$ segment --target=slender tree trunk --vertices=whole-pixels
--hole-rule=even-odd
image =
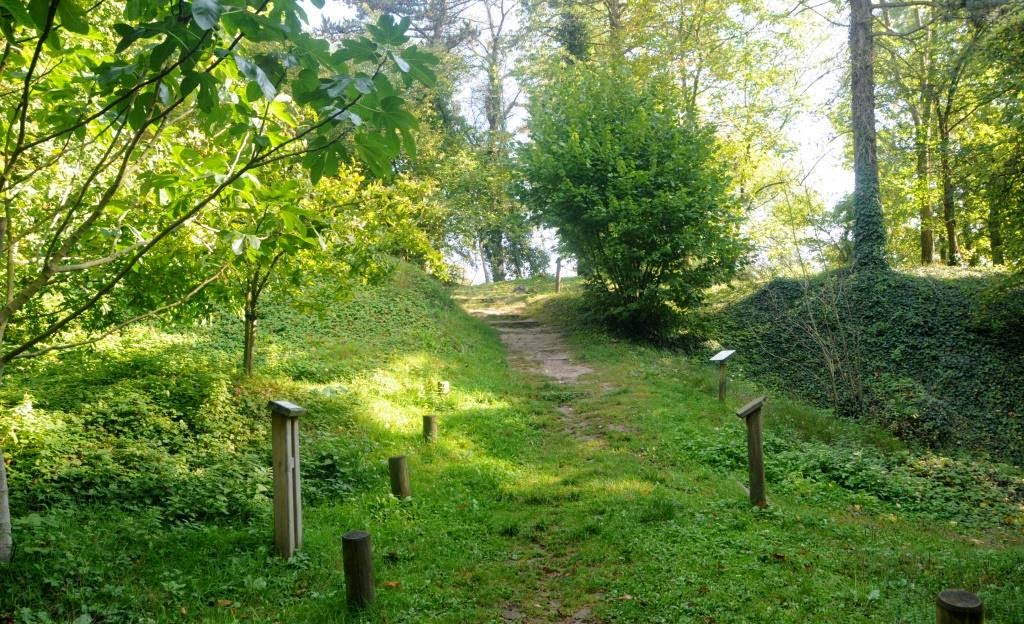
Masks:
[[[926,130],[921,135],[916,147],[917,151],[917,162],[916,181],[919,204],[921,227],[920,231],[921,261],[922,265],[931,265],[934,261],[934,232],[932,228],[933,213],[929,183],[929,152],[927,142],[928,138]]]
[[[854,162],[855,184],[853,198],[854,224],[853,228],[854,248],[853,253],[854,267],[861,270],[887,270],[886,237],[880,195],[875,121],[874,66],[874,55],[871,0],[850,0],[851,18],[849,37],[851,66],[851,100],[852,128],[854,140]]]
[[[481,269],[482,270],[485,284],[492,281],[488,272],[487,263],[487,258],[485,254],[483,244],[481,240],[477,238],[477,251],[479,256]]]
[[[948,265],[955,266],[961,264],[961,257],[958,239],[954,199],[954,192],[949,152],[949,133],[940,117],[939,133],[940,172],[942,191],[943,219],[945,224],[946,233],[947,249],[945,260]]]
[[[254,371],[254,361],[255,345],[257,325],[257,306],[258,302],[257,281],[255,277],[250,281],[250,287],[246,294],[244,312],[244,340],[243,363],[244,372],[247,377],[251,377]]]
[[[997,201],[989,202],[988,229],[990,243],[992,262],[996,265],[1001,265],[1005,262],[1003,250],[1003,239],[1001,229],[1001,220],[1000,207]]]
[[[9,563],[13,554],[13,544],[11,526],[11,520],[9,502],[9,495],[6,468],[2,445],[0,447],[0,564],[4,565]]]

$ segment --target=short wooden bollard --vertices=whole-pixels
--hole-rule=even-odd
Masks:
[[[423,436],[425,441],[430,442],[436,441],[438,433],[437,419],[437,415],[423,415]]]
[[[555,286],[555,292],[558,293],[560,292],[561,284],[561,275],[562,259],[560,255],[556,261]]]
[[[411,496],[407,462],[405,456],[396,456],[388,459],[390,478],[391,490],[394,496],[401,500]]]
[[[373,565],[371,536],[367,531],[355,530],[342,535],[342,550],[347,602],[350,607],[361,608],[375,602],[375,582]]]
[[[977,595],[962,589],[948,589],[939,593],[936,600],[936,624],[982,624],[984,620],[984,605]]]
[[[766,506],[762,432],[761,409],[767,397],[760,397],[749,403],[736,412],[737,416],[745,419],[747,430],[748,454],[749,488],[749,499],[751,504],[762,508]]]
[[[719,400],[724,401],[726,396],[727,366],[727,361],[735,352],[735,350],[723,350],[712,357],[710,361],[719,364]]]
[[[278,553],[285,558],[290,558],[302,544],[302,521],[300,479],[298,417],[306,413],[305,409],[287,401],[270,401],[268,405],[272,414],[272,458],[274,489],[274,507],[275,543]]]
[[[450,393],[450,381],[439,381],[437,385],[437,389],[438,393],[442,395],[446,395]]]

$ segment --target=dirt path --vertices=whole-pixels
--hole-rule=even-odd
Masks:
[[[567,385],[575,384],[582,375],[592,372],[590,368],[574,361],[560,333],[524,315],[523,311],[525,304],[520,301],[504,302],[500,300],[488,301],[478,304],[471,299],[465,299],[462,304],[472,314],[496,328],[502,341],[508,348],[512,361],[522,369],[532,373],[539,373],[560,384]]]
[[[517,368],[531,374],[538,374],[561,386],[575,386],[582,376],[591,373],[593,369],[575,361],[561,333],[525,315],[525,296],[499,297],[457,297],[461,305],[470,313],[495,328],[508,351],[510,362]],[[535,590],[536,606],[543,605],[546,615],[528,615],[524,605],[511,603],[501,606],[500,621],[504,624],[598,624],[599,620],[592,616],[592,605],[584,604],[568,609],[557,599],[551,596],[549,583],[557,582],[557,564],[545,553],[527,562],[545,572],[538,577],[543,580]],[[578,414],[571,404],[563,403],[556,408],[566,432],[581,443],[602,445],[602,433],[594,428],[596,424]]]

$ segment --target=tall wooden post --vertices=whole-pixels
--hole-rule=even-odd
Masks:
[[[401,500],[411,496],[407,462],[405,456],[390,457],[388,461],[391,489],[394,496]]]
[[[280,557],[289,558],[302,546],[302,519],[300,485],[299,440],[298,417],[307,413],[305,409],[287,401],[270,401],[268,405],[272,414],[272,456],[274,487],[274,504],[275,544]]]
[[[555,289],[556,293],[560,292],[561,277],[561,273],[562,259],[560,255],[556,261]]]
[[[984,605],[977,595],[962,589],[948,589],[939,593],[936,600],[936,624],[984,624]]]
[[[360,608],[367,606],[375,600],[375,585],[372,555],[372,543],[370,534],[365,531],[357,530],[348,532],[342,536],[342,550],[347,602],[351,607]]]
[[[738,416],[745,419],[747,430],[748,456],[749,490],[750,503],[763,509],[766,505],[762,431],[761,409],[767,397],[760,397],[749,403],[736,412]]]
[[[724,401],[726,396],[726,391],[727,371],[726,362],[735,352],[735,350],[723,350],[712,357],[710,361],[719,365],[719,388],[718,397],[720,401]]]

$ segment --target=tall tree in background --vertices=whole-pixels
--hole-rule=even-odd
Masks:
[[[860,270],[887,270],[889,266],[886,254],[886,234],[881,202],[875,121],[874,42],[872,6],[871,0],[850,0],[850,25],[849,30],[851,90],[851,121],[853,137],[854,170],[853,215],[853,266]]]

